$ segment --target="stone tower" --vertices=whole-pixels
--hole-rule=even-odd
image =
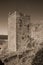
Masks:
[[[16,12],[14,13],[10,15],[9,14],[8,21],[8,51],[12,52],[16,51]]]
[[[28,16],[26,15],[15,11],[14,13],[9,15],[8,20],[8,30],[9,28],[8,33],[8,47],[9,51],[10,51],[13,52],[11,51],[15,52],[17,50],[21,51],[25,49],[26,49],[27,40],[29,36],[29,28],[30,16]]]

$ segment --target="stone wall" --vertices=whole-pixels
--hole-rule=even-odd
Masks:
[[[30,20],[30,16],[25,15],[25,14],[20,13],[16,14],[20,16],[17,16],[16,21],[16,37],[17,35],[16,40],[17,44],[16,42],[17,46],[17,50],[22,51],[26,49],[26,46],[29,42],[29,30]]]
[[[37,54],[37,53],[41,48],[43,51],[42,47],[43,49],[43,24],[31,24],[30,20],[30,16],[28,16],[24,14],[18,13],[16,13],[16,39],[17,51],[13,54],[9,54],[11,55],[4,60],[5,64],[6,65],[33,65],[33,63],[32,63],[34,58]]]
[[[16,12],[12,13],[14,14],[9,15],[8,20],[8,51],[11,52],[15,52],[16,50]]]
[[[31,49],[35,50],[36,53],[41,47],[42,49],[43,45],[43,24],[38,23],[40,24],[31,24],[30,17],[30,16],[23,14],[20,13],[16,14],[20,16],[17,16],[16,21],[16,37],[17,35],[16,40],[17,44],[16,42],[18,50],[18,51],[22,52],[26,50],[33,50]]]

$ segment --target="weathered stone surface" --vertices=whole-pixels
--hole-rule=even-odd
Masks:
[[[16,50],[16,12],[11,15],[9,15],[8,22],[8,51],[11,52],[15,52]]]
[[[19,13],[19,15],[21,16],[17,17],[16,22],[17,23],[16,26],[16,34],[17,38],[16,36],[17,40],[16,38],[17,45],[17,49],[20,51],[22,51],[26,49],[26,46],[29,42],[29,27],[30,23],[29,25],[30,21],[30,16],[27,16],[23,14]],[[18,15],[18,14],[17,13],[17,15]]]
[[[37,54],[37,53],[40,50],[41,51],[40,49],[42,49],[43,50],[42,48],[43,48],[43,25],[42,24],[34,24],[34,25],[33,24],[30,24],[30,16],[27,16],[20,13],[15,14],[18,16],[16,16],[16,44],[17,44],[17,51],[14,54],[9,54],[8,57],[5,58],[4,63],[5,63],[5,65],[36,65],[34,64],[34,60],[33,60]],[[15,29],[11,28],[11,32],[15,32],[15,31],[13,31]],[[10,41],[11,42],[11,45],[15,38],[12,40],[12,36],[10,40],[12,40],[12,42]],[[9,34],[13,36],[14,35],[14,33]],[[14,20],[14,18],[11,19]],[[11,46],[10,48],[12,48]],[[43,53],[41,53],[43,55]],[[14,22],[13,25],[14,25]],[[15,46],[12,46],[15,47]],[[11,55],[9,56],[9,55]],[[13,29],[13,30],[12,29]],[[39,52],[40,53],[40,52]],[[43,58],[43,57],[42,58]],[[36,62],[36,61],[35,62]],[[42,64],[43,65],[43,64]]]

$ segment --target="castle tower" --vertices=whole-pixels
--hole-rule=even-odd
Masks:
[[[26,48],[27,41],[26,40],[28,39],[29,33],[29,28],[30,16],[28,16],[26,15],[15,11],[14,13],[9,15],[8,20],[8,47],[9,51],[14,52],[17,50],[22,50]]]

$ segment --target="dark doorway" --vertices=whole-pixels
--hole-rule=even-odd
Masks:
[[[37,52],[35,57],[32,62],[32,65],[43,65],[43,48]]]

